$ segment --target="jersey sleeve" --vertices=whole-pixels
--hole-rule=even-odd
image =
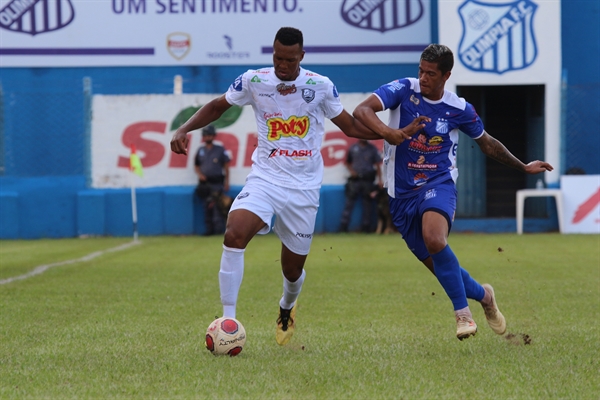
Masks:
[[[462,113],[461,120],[459,125],[459,129],[468,136],[473,139],[477,139],[483,135],[484,131],[484,127],[482,122],[473,105],[467,102],[465,108],[464,112]]]
[[[232,105],[243,106],[251,103],[252,95],[248,89],[247,78],[249,71],[238,76],[230,86],[228,90],[225,95],[228,103]]]
[[[331,81],[325,95],[324,101],[322,102],[321,106],[323,110],[325,117],[331,120],[341,114],[343,110],[343,106],[340,99],[339,94],[334,84]]]
[[[373,92],[382,100],[384,109],[396,109],[406,98],[410,94],[411,84],[408,79],[401,79],[399,80],[395,80],[381,86]]]

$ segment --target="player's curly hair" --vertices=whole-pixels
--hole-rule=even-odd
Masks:
[[[444,74],[447,72],[452,70],[454,63],[454,59],[453,54],[449,47],[439,44],[429,44],[422,53],[420,59],[429,62],[436,63],[440,71]]]
[[[273,42],[278,41],[285,46],[291,46],[297,44],[299,44],[300,49],[304,48],[303,47],[303,36],[302,32],[298,29],[291,27],[281,27],[278,31]]]

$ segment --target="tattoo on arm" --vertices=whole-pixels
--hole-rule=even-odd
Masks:
[[[483,153],[487,156],[505,165],[518,170],[524,171],[525,165],[517,158],[499,141],[490,135],[488,133],[488,137],[486,140],[482,141],[480,147]]]

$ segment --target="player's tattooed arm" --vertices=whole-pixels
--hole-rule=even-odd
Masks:
[[[521,161],[516,157],[499,141],[484,131],[483,135],[479,138],[475,140],[482,152],[487,156],[505,165],[529,174],[534,174],[546,171],[552,171],[553,167],[549,164],[545,162],[537,160],[526,164]]]

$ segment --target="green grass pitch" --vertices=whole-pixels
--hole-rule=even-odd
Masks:
[[[482,308],[475,302],[470,302],[479,331],[476,337],[457,341],[451,303],[434,277],[411,255],[399,235],[330,234],[316,236],[306,265],[307,277],[298,303],[297,330],[290,344],[281,348],[275,341],[275,325],[282,282],[278,239],[273,234],[254,238],[245,254],[245,274],[239,298],[237,318],[246,326],[247,344],[238,358],[215,357],[204,348],[204,334],[211,321],[221,314],[218,279],[222,237],[143,237],[140,244],[83,261],[53,267],[30,278],[0,284],[0,399],[68,398],[119,399],[485,399],[598,399],[600,391],[600,239],[599,235],[515,234],[452,234],[449,241],[461,263],[478,282],[492,284],[508,325],[507,335],[496,336],[487,325]],[[0,241],[0,281],[28,273],[36,267],[79,258],[129,242],[127,237],[20,241]]]

